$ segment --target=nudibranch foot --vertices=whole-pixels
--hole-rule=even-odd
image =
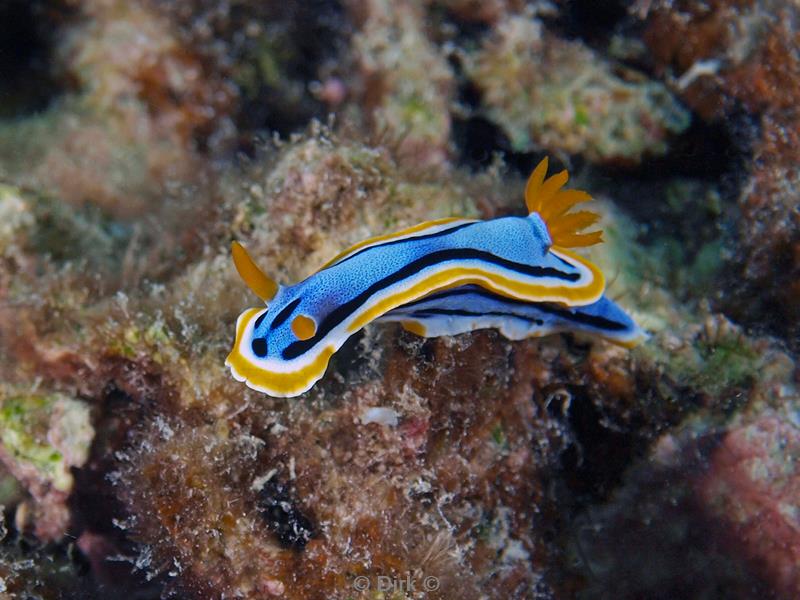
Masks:
[[[435,337],[458,334],[486,328],[495,328],[505,337],[512,340],[543,336],[564,331],[578,331],[597,335],[618,344],[630,347],[645,339],[646,335],[624,311],[612,301],[604,297],[589,305],[570,307],[547,303],[530,303],[499,296],[476,286],[466,286],[437,293],[389,312],[378,320],[399,322],[408,330],[423,337]]]

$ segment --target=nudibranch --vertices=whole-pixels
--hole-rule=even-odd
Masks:
[[[605,278],[597,267],[569,249],[602,242],[602,231],[583,232],[600,218],[591,211],[570,212],[573,207],[592,198],[584,191],[562,189],[569,177],[565,170],[546,179],[547,158],[534,170],[526,185],[525,198],[529,213],[526,217],[510,216],[484,221],[461,218],[436,219],[390,234],[367,239],[347,249],[302,282],[281,287],[261,271],[239,243],[232,243],[233,260],[241,278],[268,306],[246,310],[238,317],[234,346],[226,361],[234,377],[256,390],[278,397],[293,397],[310,389],[324,374],[331,357],[348,338],[373,320],[399,321],[412,332],[428,336],[453,335],[479,328],[494,327],[511,340],[566,330],[588,331],[625,345],[634,345],[644,334],[620,308],[604,296]]]

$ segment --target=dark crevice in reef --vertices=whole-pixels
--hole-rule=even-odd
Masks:
[[[123,450],[128,442],[128,432],[144,419],[146,408],[138,401],[110,382],[101,393],[96,409],[95,426],[98,434],[92,443],[88,462],[83,468],[75,470],[75,490],[70,499],[70,509],[73,516],[70,532],[80,549],[80,553],[90,565],[95,585],[104,592],[97,597],[110,597],[123,590],[127,597],[142,599],[157,599],[165,582],[163,577],[149,578],[145,570],[133,568],[128,560],[107,560],[108,556],[135,557],[141,551],[129,537],[130,531],[124,530],[122,524],[126,522],[128,515],[119,498],[111,476],[117,466],[116,453]],[[129,595],[135,589],[135,595]]]
[[[284,137],[303,130],[313,118],[324,120],[328,107],[310,91],[312,84],[336,72],[347,45],[347,37],[350,31],[343,8],[339,2],[322,0],[303,2],[250,2],[234,3],[222,12],[215,2],[181,3],[166,3],[150,0],[149,5],[173,24],[184,42],[201,60],[207,70],[229,83],[235,89],[236,105],[231,115],[237,131],[237,150],[253,156],[259,135],[275,132]]]
[[[461,167],[465,167],[473,171],[486,170],[495,160],[495,156],[499,155],[508,168],[526,179],[541,159],[549,155],[546,151],[539,153],[522,153],[512,151],[510,142],[499,126],[484,117],[480,116],[473,116],[465,119],[454,118],[452,125],[452,139],[456,149],[456,164]],[[561,164],[554,156],[550,155],[551,172]]]
[[[368,367],[370,361],[369,356],[364,353],[362,343],[365,334],[363,330],[358,332],[349,338],[336,353],[332,356],[328,373],[337,373],[342,377],[341,381],[345,382],[344,386],[341,391],[345,390],[353,380],[358,380]],[[339,381],[330,382],[336,389],[340,385]]]
[[[545,150],[541,152],[517,152],[513,150],[509,139],[500,127],[489,119],[476,113],[466,116],[452,116],[452,128],[451,139],[456,150],[455,161],[457,165],[475,171],[483,171],[495,162],[495,157],[499,155],[506,166],[523,178],[527,178],[538,163],[545,157],[549,156],[551,172],[566,167],[557,157]],[[458,88],[458,102],[469,111],[477,111],[481,104],[481,92],[467,81]],[[573,172],[578,170],[583,161],[577,156],[575,161],[569,166]]]
[[[91,574],[100,598],[119,597],[121,592],[127,599],[148,600],[163,597],[163,591],[170,586],[165,565],[151,564],[150,549],[139,544],[140,522],[130,516],[123,499],[126,484],[119,477],[120,470],[126,463],[126,454],[133,448],[132,441],[141,435],[139,428],[157,408],[174,413],[177,409],[171,389],[155,365],[145,362],[136,362],[116,357],[106,357],[84,381],[92,408],[92,420],[95,432],[86,465],[74,470],[75,484],[69,503],[72,518],[69,535],[91,566]]]
[[[571,398],[568,411],[568,425],[573,437],[573,443],[564,451],[561,460],[566,485],[572,497],[593,502],[604,499],[620,484],[624,472],[645,446],[643,440],[638,440],[634,434],[615,430],[604,425],[604,416],[590,398],[577,387],[572,387],[570,391]]]
[[[558,13],[554,16],[542,15],[541,19],[548,27],[564,37],[581,39],[591,46],[603,45],[619,27],[629,19],[629,8],[633,4],[633,0],[567,0],[559,3]]]
[[[344,20],[343,10],[338,2],[318,1],[287,4],[282,18],[284,24],[279,31],[287,47],[276,50],[278,60],[283,59],[284,77],[294,84],[277,86],[265,77],[260,78],[245,98],[238,116],[238,125],[245,130],[263,129],[278,132],[282,137],[303,129],[313,118],[324,119],[327,107],[308,92],[310,84],[321,77],[320,70],[324,62],[342,53],[345,44],[342,35]],[[256,53],[257,49],[250,48],[244,51]]]
[[[479,44],[483,36],[487,35],[491,30],[490,24],[479,18],[464,18],[475,14],[470,11],[465,10],[460,14],[441,5],[432,4],[428,9],[428,23],[437,23],[437,27],[432,28],[432,33],[436,41],[441,43],[445,38],[453,43],[458,47],[467,48]]]
[[[670,405],[670,399],[653,390],[641,389],[638,395],[642,403],[661,413],[656,419],[644,412],[637,416],[629,415],[623,423],[603,407],[608,403],[614,404],[614,399],[594,396],[590,388],[584,386],[557,384],[540,392],[548,399],[547,409],[550,416],[560,421],[568,434],[569,444],[560,455],[559,472],[554,475],[562,487],[563,501],[579,510],[586,506],[607,501],[621,485],[628,470],[646,454],[659,428],[682,421],[689,413],[702,409],[704,398],[690,388],[681,388],[678,392],[682,400],[682,408],[671,411],[665,408]]]
[[[18,532],[13,522],[13,516],[7,515],[3,524],[5,533],[0,546],[0,560],[4,566],[2,581],[6,593],[1,597],[30,599],[47,598],[81,599],[89,600],[104,598],[92,580],[91,573],[92,566],[74,547],[74,540],[66,538],[60,542],[45,544],[34,537]],[[46,594],[47,589],[59,591],[57,596]],[[48,565],[43,569],[38,569],[36,565]]]
[[[514,151],[508,137],[501,127],[481,113],[482,102],[481,91],[465,77],[459,59],[453,54],[449,59],[449,63],[456,73],[456,77],[460,84],[457,91],[457,103],[464,109],[456,114],[451,114],[452,123],[451,140],[455,149],[455,164],[477,172],[484,170],[494,163],[495,157],[499,155],[508,168],[526,178],[542,158],[549,154],[545,151],[541,153],[533,152],[526,153]],[[479,43],[478,39],[487,29],[486,25],[478,23],[468,23],[456,20],[459,33],[457,37],[460,45],[470,45],[464,40],[470,40],[473,45]],[[557,164],[551,156],[551,164]]]
[[[607,194],[628,213],[646,227],[640,240],[644,243],[657,242],[664,236],[674,236],[678,231],[687,242],[685,248],[690,254],[702,247],[704,243],[720,238],[736,210],[736,202],[748,178],[747,164],[751,157],[751,141],[754,128],[750,119],[744,115],[727,123],[703,123],[697,118],[686,132],[672,140],[668,153],[658,157],[649,157],[637,166],[592,166],[592,190],[596,195]],[[681,180],[688,186],[695,187],[692,193],[676,193],[676,186]],[[712,189],[719,201],[711,201],[707,193]]]
[[[752,126],[744,115],[725,122],[707,123],[696,117],[686,131],[671,140],[668,152],[664,155],[647,157],[638,165],[607,166],[598,168],[609,180],[630,179],[644,181],[659,181],[680,177],[700,179],[711,181],[722,181],[734,179],[738,176],[743,180],[742,168],[750,156],[750,145]]]
[[[284,34],[293,46],[285,64],[286,77],[298,83],[299,96],[295,99],[288,97],[286,89],[281,90],[267,81],[261,81],[253,96],[243,104],[240,116],[240,126],[252,129],[262,128],[285,135],[304,128],[312,118],[322,118],[325,114],[325,106],[308,92],[309,84],[320,77],[319,69],[325,59],[339,55],[344,42],[340,39],[343,18],[341,6],[336,2],[291,3],[287,20],[291,27]]]
[[[762,135],[761,115],[755,115],[749,112],[742,106],[737,106],[728,109],[725,119],[715,125],[724,131],[726,144],[717,147],[717,152],[724,152],[724,158],[719,159],[722,164],[727,163],[727,168],[722,174],[721,182],[726,195],[738,199],[743,187],[750,177],[750,169],[754,159],[756,147]]]
[[[497,153],[505,154],[510,152],[510,141],[499,126],[477,112],[481,105],[481,91],[464,77],[460,62],[456,56],[450,56],[449,63],[457,74],[457,79],[461,82],[457,90],[457,103],[464,108],[463,114],[451,114],[452,122],[451,139],[455,149],[455,161],[457,165],[475,171],[483,170],[489,166]]]
[[[457,150],[457,165],[474,170],[481,170],[487,168],[492,162],[496,153],[501,153],[508,157],[507,151],[510,146],[508,139],[498,126],[483,117],[476,116],[465,119],[454,118],[452,125],[452,138]]]
[[[268,526],[283,547],[299,551],[304,549],[309,540],[315,536],[315,528],[311,520],[300,509],[288,485],[273,478],[264,484],[258,495],[258,505],[262,515]]]
[[[55,77],[51,57],[53,49],[55,25],[58,20],[68,16],[67,11],[63,14],[39,1],[25,0],[0,1],[0,118],[17,118],[43,111],[61,94],[61,87]]]

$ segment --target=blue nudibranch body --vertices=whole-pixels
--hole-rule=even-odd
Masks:
[[[580,233],[599,218],[590,211],[569,212],[573,206],[591,199],[585,192],[561,189],[568,179],[566,170],[545,180],[547,159],[534,170],[525,189],[528,217],[505,217],[484,221],[454,218],[427,222],[395,233],[368,239],[346,250],[305,280],[290,286],[279,286],[260,271],[241,245],[233,244],[234,263],[248,286],[267,303],[267,307],[248,309],[238,318],[234,346],[226,361],[236,379],[271,396],[288,397],[304,393],[323,376],[331,357],[350,336],[372,321],[400,321],[407,330],[425,336],[453,335],[481,328],[494,327],[511,340],[569,330],[591,332],[624,345],[634,345],[645,335],[615,303],[603,296],[606,281],[597,267],[567,248],[601,242],[601,232]]]

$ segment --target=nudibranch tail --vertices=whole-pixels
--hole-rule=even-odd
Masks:
[[[234,263],[238,273],[242,279],[253,292],[266,303],[273,299],[278,290],[279,285],[266,275],[256,264],[242,245],[234,240],[231,245],[231,249]]]
[[[592,245],[602,242],[602,231],[583,232],[584,229],[596,223],[600,216],[591,211],[580,211],[576,213],[568,213],[574,206],[592,200],[588,193],[578,190],[562,190],[570,175],[565,170],[545,179],[548,166],[548,159],[544,158],[533,171],[526,185],[525,194],[526,205],[530,213],[537,213],[545,223],[554,245],[562,247],[579,247]]]

